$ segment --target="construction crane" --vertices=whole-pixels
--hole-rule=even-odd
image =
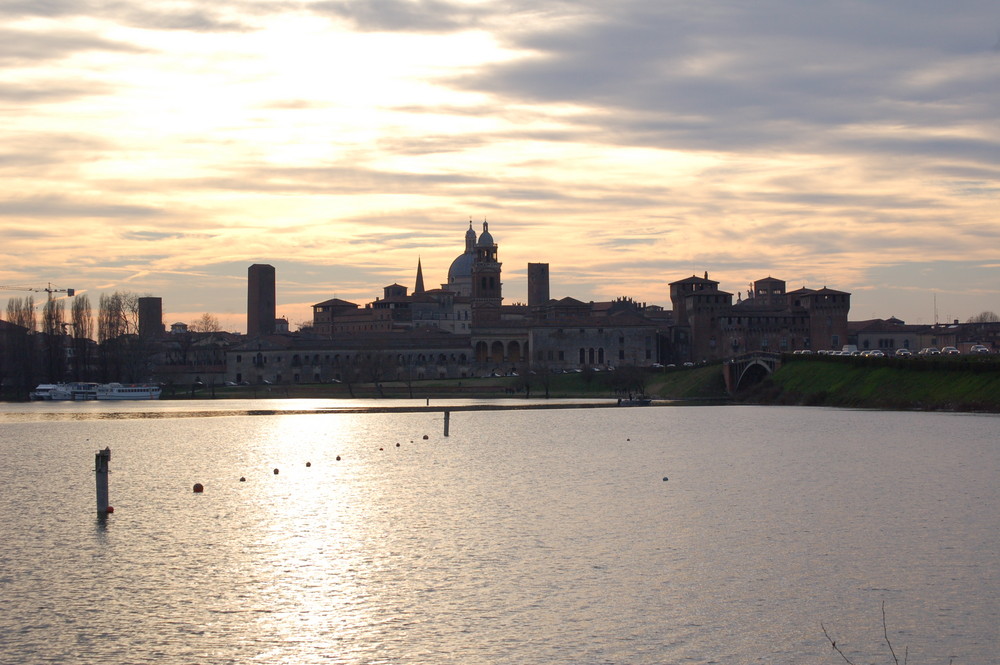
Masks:
[[[0,285],[0,290],[13,291],[47,292],[49,298],[51,298],[53,293],[65,293],[69,297],[73,297],[75,294],[75,289],[69,288],[64,289],[54,288],[50,282],[46,288],[38,288],[19,286],[12,286]]]

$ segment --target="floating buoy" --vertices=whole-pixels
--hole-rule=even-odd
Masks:
[[[664,482],[668,481],[668,477],[663,477],[663,479],[662,479]]]
[[[241,482],[246,482],[246,478],[241,476],[239,480]]]
[[[380,447],[379,450],[382,451],[385,449],[382,447]]]
[[[114,512],[114,507],[110,506],[107,506],[106,511],[107,514],[110,514]]]
[[[311,467],[311,462],[306,462],[306,468]]]
[[[276,468],[273,471],[274,476],[279,474],[279,470],[280,469]]]
[[[400,447],[400,443],[397,442],[395,445],[397,446],[395,447]]]
[[[341,456],[338,455],[336,458],[336,461],[341,461]]]
[[[426,440],[430,439],[429,438],[429,436],[425,434],[424,436],[423,434],[423,439]]]
[[[204,489],[203,485],[200,483],[195,483],[193,487],[193,492],[196,493],[201,493],[205,490]]]

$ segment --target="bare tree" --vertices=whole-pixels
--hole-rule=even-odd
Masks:
[[[189,330],[193,332],[211,333],[220,332],[222,331],[221,323],[216,315],[209,313],[203,313],[199,319],[189,326]]]
[[[34,331],[34,320],[33,299],[29,297],[25,299],[13,298],[8,301],[7,312],[7,319],[10,325],[4,325],[1,329],[0,350],[2,354],[0,358],[4,383],[11,387],[14,395],[17,399],[27,399],[30,391],[35,386],[34,379],[36,371],[35,335],[30,334]]]
[[[12,298],[8,300],[7,309],[7,321],[28,330],[29,334],[36,331],[37,325],[34,307],[34,300],[32,296],[28,296],[25,298]]]
[[[54,299],[50,297],[43,307],[43,332],[48,335],[58,336],[63,334],[63,325],[65,317],[65,301]]]
[[[91,347],[93,343],[92,339],[94,332],[93,316],[89,296],[82,294],[74,297],[71,309],[71,314],[73,330],[73,369],[76,380],[85,380],[89,377],[91,362]]]
[[[100,347],[101,370],[105,380],[116,380],[134,382],[147,379],[150,373],[151,347],[138,336],[138,306],[139,296],[131,292],[116,292],[109,296],[102,294],[99,304],[98,321],[98,339]]]
[[[383,351],[375,351],[359,354],[361,361],[360,371],[363,377],[371,381],[378,392],[380,397],[384,397],[382,382],[386,377],[386,373],[392,364],[391,356],[387,353]]]
[[[966,323],[989,323],[1000,322],[1000,315],[992,311],[987,310],[969,318]]]
[[[108,340],[127,335],[138,333],[138,295],[131,292],[116,292],[111,295],[102,294],[99,302],[98,325],[98,341],[102,343]]]
[[[81,294],[74,298],[71,309],[71,315],[74,332],[74,337],[80,339],[92,339],[93,335],[93,321],[91,304],[87,295]]]
[[[51,294],[43,307],[43,335],[45,350],[45,364],[47,377],[50,381],[59,382],[63,380],[66,372],[66,356],[64,350],[64,336],[65,302],[60,299],[52,299]]]

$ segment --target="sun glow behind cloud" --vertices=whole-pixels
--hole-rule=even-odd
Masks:
[[[394,280],[409,285],[419,256],[429,285],[442,282],[469,220],[488,219],[501,247],[507,301],[523,300],[526,262],[551,262],[554,295],[596,299],[626,295],[667,306],[667,282],[708,269],[731,292],[768,273],[794,283],[856,291],[861,309],[927,320],[913,288],[918,265],[967,266],[960,283],[949,284],[949,270],[934,271],[941,290],[956,294],[966,315],[997,307],[996,240],[998,79],[994,35],[979,35],[986,4],[966,1],[956,8],[826,7],[803,12],[793,4],[768,0],[749,13],[739,3],[723,3],[708,11],[635,0],[610,8],[553,3],[335,2],[296,6],[151,4],[125,11],[64,4],[56,17],[26,16],[9,7],[0,49],[6,79],[0,89],[0,173],[8,184],[0,198],[2,283],[57,282],[83,290],[105,285],[163,296],[167,312],[216,312],[232,327],[242,327],[246,264],[264,261],[278,266],[279,306],[295,322],[309,317],[309,304],[335,296],[364,303]]]

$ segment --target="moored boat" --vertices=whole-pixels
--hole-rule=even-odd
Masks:
[[[54,390],[58,390],[61,386],[58,384],[39,384],[34,390],[29,393],[29,398],[32,400],[52,400],[53,398],[52,394]]]
[[[96,399],[101,400],[146,400],[159,399],[161,388],[157,385],[109,383],[98,385],[96,389]]]
[[[58,384],[50,393],[50,399],[55,400],[81,401],[86,400],[92,400],[97,398],[97,383],[81,382],[74,382],[66,384]]]

